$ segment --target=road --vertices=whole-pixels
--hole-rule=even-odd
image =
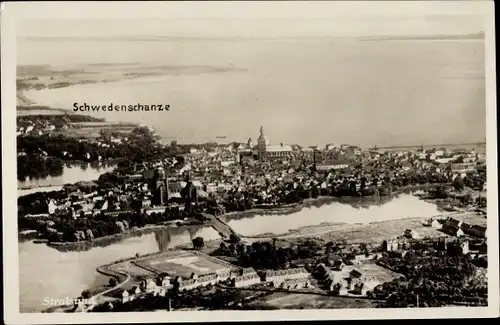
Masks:
[[[212,227],[226,238],[229,238],[231,234],[236,234],[232,228],[219,218],[213,215],[204,213],[203,214],[204,217],[211,221]]]

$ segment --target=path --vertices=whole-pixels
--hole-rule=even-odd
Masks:
[[[222,234],[224,238],[229,238],[231,234],[236,234],[236,232],[226,223],[219,218],[213,215],[204,213],[202,215],[206,218],[210,220],[213,228],[221,234]]]
[[[325,292],[305,291],[293,290],[278,288],[260,288],[244,287],[240,287],[242,288],[237,288],[238,290],[245,291],[269,292],[276,293],[285,293],[296,294],[313,295],[335,297],[355,299],[377,300],[381,299],[376,299],[370,298],[365,295],[344,294],[334,295]],[[235,288],[222,285],[218,284],[219,287],[230,290]]]
[[[132,279],[131,275],[127,273],[127,274],[119,272],[122,275],[126,275],[126,279],[120,283],[113,287],[97,294],[89,298],[88,300],[93,302],[92,304],[85,306],[85,309],[81,312],[86,312],[95,307],[98,303],[99,298],[100,298],[109,293],[124,286],[126,284]],[[97,272],[107,274],[101,270],[98,268]]]

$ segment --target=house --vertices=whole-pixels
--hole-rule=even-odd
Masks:
[[[141,282],[141,289],[143,292],[150,293],[157,291],[158,288],[156,282],[152,279],[147,279]]]
[[[344,266],[345,265],[342,258],[338,255],[335,255],[330,258],[328,258],[328,262],[329,264],[332,268],[332,270],[338,271],[342,270],[342,269]]]
[[[331,272],[330,268],[325,265],[324,263],[319,263],[315,269],[314,273],[318,275],[320,277],[324,277],[329,273]]]
[[[388,241],[384,241],[383,244],[384,249],[389,252],[390,251],[395,252],[397,251],[411,248],[412,242],[408,239],[404,238],[402,239],[392,239]]]
[[[439,221],[433,218],[431,218],[421,224],[426,227],[431,227],[437,229],[441,229],[442,225]]]
[[[463,233],[468,235],[480,238],[486,238],[486,227],[477,225],[471,225],[466,223],[462,223],[461,225],[461,229]]]
[[[164,276],[164,277],[160,279],[159,283],[161,287],[167,288],[171,288],[172,286],[172,278],[168,276]]]
[[[93,208],[94,213],[98,212],[105,211],[108,209],[108,201],[106,200],[101,200],[96,202]]]
[[[421,237],[420,236],[415,230],[410,229],[406,229],[404,235],[404,237],[409,238],[417,239]]]
[[[445,233],[454,236],[463,236],[463,232],[461,229],[462,221],[457,220],[451,217],[448,217],[444,222],[441,230]]]
[[[442,237],[437,238],[435,242],[436,245],[438,250],[443,251],[447,250],[447,247],[450,242],[451,242],[451,238],[450,237],[446,237],[442,236]]]
[[[337,282],[333,281],[330,281],[328,286],[327,287],[328,291],[332,292],[336,292],[338,293],[342,286],[341,283]]]
[[[141,290],[138,286],[134,286],[128,293],[128,301],[136,300],[135,299],[136,297],[141,294],[142,291]],[[122,295],[122,299],[124,294],[124,292]]]
[[[301,289],[310,287],[310,281],[306,278],[302,278],[298,279],[290,279],[286,280],[281,283],[280,287],[287,290]]]
[[[218,282],[218,278],[216,273],[208,273],[210,274],[205,274],[197,277],[197,283],[201,286],[214,285]]]
[[[362,275],[362,273],[354,269],[349,273],[350,278],[353,279],[359,279]]]
[[[234,274],[230,268],[223,268],[225,269],[220,269],[216,270],[215,274],[216,274],[218,281],[224,281],[230,278],[233,278],[242,274]]]
[[[473,226],[467,223],[463,222],[461,225],[461,230],[465,233],[463,234],[471,235],[472,233],[472,228]]]
[[[262,281],[267,282],[273,282],[274,286],[279,285],[286,280],[292,279],[296,279],[307,278],[310,274],[303,268],[293,268],[295,269],[277,270],[271,270],[264,272],[262,277]]]
[[[126,290],[125,289],[122,293],[122,303],[125,303],[129,301],[130,299],[130,295],[128,291]]]
[[[330,159],[316,165],[316,169],[319,171],[325,171],[343,169],[348,168],[350,164],[349,161],[343,160],[334,160]]]
[[[340,280],[338,273],[337,275],[329,269],[328,270],[325,274],[321,280],[322,284],[331,291],[333,291],[336,284],[339,283],[339,278]]]
[[[479,252],[479,251],[484,243],[485,243],[485,240],[481,239],[477,239],[473,240],[469,240],[469,249],[470,251]]]
[[[180,277],[179,276],[177,280],[179,292],[192,290],[193,289],[200,286],[197,282],[196,279],[190,279],[184,280]]]
[[[134,174],[130,175],[127,175],[128,180],[133,181],[139,181],[143,179],[143,175],[141,174]]]
[[[252,272],[254,273],[249,273],[239,276],[236,277],[231,280],[232,285],[237,288],[250,286],[253,285],[257,284],[261,282],[260,278],[256,272]]]
[[[47,205],[49,215],[50,215],[54,214],[58,207],[58,205],[57,205],[55,200],[51,199],[48,204],[48,207]]]
[[[365,285],[361,282],[359,282],[354,285],[354,289],[352,291],[353,294],[360,295],[362,294],[362,290],[364,286]]]
[[[315,259],[313,258],[306,258],[304,259],[300,259],[294,260],[290,263],[295,267],[305,267],[314,263],[315,261]]]
[[[447,246],[447,251],[450,252],[457,252],[461,254],[465,255],[469,253],[469,241],[467,240],[452,240],[454,241],[450,241]]]
[[[197,275],[196,273],[192,273],[190,279],[182,279],[181,277],[177,277],[175,281],[177,283],[179,291],[186,291],[194,289],[200,287],[209,285],[213,285],[222,280],[219,274],[215,273],[204,274],[202,275]]]
[[[247,267],[249,268],[243,268],[241,271],[241,275],[252,274],[256,273],[255,269],[251,267]]]
[[[454,173],[459,174],[466,173],[472,171],[474,171],[475,168],[474,168],[473,164],[467,163],[453,163],[455,164],[451,164],[451,171]]]
[[[472,227],[472,232],[473,236],[481,238],[486,238],[487,236],[487,231],[486,233],[487,228],[484,226],[475,225],[473,226]]]

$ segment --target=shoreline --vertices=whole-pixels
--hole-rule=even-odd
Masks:
[[[97,293],[93,296],[101,296],[120,288],[131,281],[132,279],[129,274],[124,274],[109,268],[116,264],[134,260],[150,256],[154,256],[163,253],[162,251],[158,250],[159,251],[138,255],[140,256],[132,256],[118,259],[97,267],[96,268],[97,273],[110,277],[115,278],[118,282],[116,286]],[[259,241],[266,240],[276,237],[281,240],[294,240],[297,238],[306,238],[322,236],[323,232],[328,233],[332,232],[332,229],[327,229],[318,233],[302,233],[302,230],[317,227],[315,226],[307,226],[294,230],[292,230],[293,234],[282,236],[271,236],[265,237],[264,233],[261,238],[241,237],[243,241],[247,238],[251,240],[254,239]],[[362,225],[358,224],[350,224],[351,227],[368,226],[373,224],[382,225],[390,224],[401,220],[407,222],[412,220],[426,218],[424,217],[420,218],[416,218],[396,219],[372,222],[366,223]],[[205,241],[205,247],[208,249],[215,249],[224,239],[220,238],[218,239],[210,239]],[[191,245],[185,243],[176,245],[167,250],[191,250]],[[337,223],[332,223],[326,222],[319,225],[319,226],[328,227]],[[96,287],[90,286],[89,291]],[[343,231],[341,228],[336,231]],[[45,312],[55,312],[53,311],[42,311]],[[339,223],[342,225],[347,225],[344,223]],[[185,226],[189,228],[193,226]]]
[[[229,220],[249,218],[259,215],[269,216],[274,215],[287,215],[297,213],[306,208],[319,207],[337,202],[346,204],[353,203],[364,203],[368,206],[375,204],[378,201],[389,201],[403,194],[412,192],[420,189],[438,186],[442,184],[425,184],[427,185],[414,186],[407,188],[402,188],[397,191],[386,196],[344,197],[322,196],[315,198],[305,199],[301,202],[278,206],[260,207],[244,211],[235,211],[220,215],[215,217],[226,224]],[[47,242],[46,245],[52,248],[62,252],[89,250],[96,246],[107,246],[130,237],[134,237],[144,235],[155,230],[166,228],[175,228],[208,227],[212,227],[212,223],[202,223],[198,224],[191,224],[178,226],[174,224],[168,224],[152,225],[145,227],[128,230],[124,232],[97,238],[90,241],[88,240],[76,242]],[[240,235],[242,239],[247,237]],[[250,236],[247,238],[252,238],[255,236]],[[388,202],[381,202],[383,204]]]
[[[128,238],[146,235],[157,230],[165,229],[188,230],[194,227],[211,227],[211,224],[206,224],[202,223],[196,224],[185,224],[179,226],[175,224],[168,224],[152,225],[141,228],[134,228],[121,233],[99,237],[92,240],[87,240],[76,242],[41,242],[40,244],[45,244],[51,248],[62,252],[81,251],[87,251],[93,248],[103,246],[105,247]]]
[[[113,166],[108,166],[110,167],[116,168],[120,160],[127,159],[124,157],[120,158],[112,158],[101,160],[102,161],[96,160],[87,161],[81,160],[64,160],[65,168],[67,164],[74,165],[71,167],[77,167],[82,164],[88,164],[90,165],[97,162],[105,163]],[[78,181],[74,183],[58,184],[49,184],[17,187],[17,191],[41,189],[45,188],[54,187],[63,187],[66,185],[73,185],[78,183],[82,181]],[[60,177],[63,175],[57,176],[49,176],[50,177]],[[92,169],[98,170],[94,168],[92,166],[88,166]],[[33,180],[41,180],[41,177]],[[20,182],[27,182],[26,181],[17,181]],[[108,167],[103,166],[104,169]],[[28,195],[30,194],[25,194]]]

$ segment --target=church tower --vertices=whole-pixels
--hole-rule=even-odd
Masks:
[[[153,188],[152,186],[153,197],[152,204],[158,206],[163,206],[167,204],[168,200],[168,181],[166,178],[165,172],[162,167],[158,167],[155,172],[155,175],[153,179]]]
[[[261,160],[265,159],[266,157],[266,148],[268,145],[268,141],[266,136],[265,136],[263,127],[261,125],[260,131],[260,135],[258,139],[258,159]]]

